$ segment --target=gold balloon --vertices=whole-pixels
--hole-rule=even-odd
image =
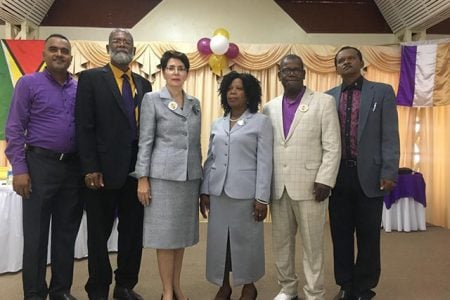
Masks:
[[[229,38],[229,33],[226,29],[222,28],[220,28],[216,29],[213,33],[213,36],[220,35],[224,36],[225,37],[229,40],[230,36]]]
[[[209,58],[209,64],[211,68],[213,73],[219,76],[223,75],[222,74],[222,70],[228,67],[228,60],[226,56],[222,55],[218,55],[212,54]]]

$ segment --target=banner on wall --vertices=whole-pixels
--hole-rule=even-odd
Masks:
[[[450,104],[449,94],[450,90],[448,83],[450,79],[450,39],[434,41],[426,41],[406,43],[402,44],[400,77],[397,98],[397,104],[405,106],[424,107]]]
[[[11,99],[14,87],[17,81],[21,76],[41,70],[44,66],[42,53],[44,49],[44,40],[0,40],[0,47],[0,140],[5,140],[4,128],[9,109]]]

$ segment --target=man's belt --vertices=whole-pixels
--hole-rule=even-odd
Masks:
[[[73,152],[74,153],[60,153],[56,152],[43,148],[35,146],[27,145],[26,149],[29,151],[45,157],[48,158],[60,161],[68,161],[76,159],[78,157],[77,153]]]
[[[341,164],[349,168],[353,168],[357,166],[357,160],[355,159],[342,159],[341,162]]]

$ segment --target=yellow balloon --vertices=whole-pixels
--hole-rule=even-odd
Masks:
[[[218,55],[212,54],[209,58],[209,64],[211,68],[213,73],[219,76],[223,75],[222,74],[222,70],[228,67],[228,60],[226,56],[224,55]]]
[[[229,33],[226,29],[222,28],[220,28],[216,29],[213,33],[213,36],[220,35],[224,36],[225,37],[229,40],[230,36],[229,38]]]

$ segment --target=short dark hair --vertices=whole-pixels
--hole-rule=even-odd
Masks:
[[[278,65],[278,68],[281,69],[281,65],[283,64],[285,60],[297,60],[301,63],[302,67],[302,69],[304,69],[304,65],[303,61],[300,56],[299,56],[295,54],[287,54],[281,59]]]
[[[344,46],[338,51],[337,52],[334,59],[335,66],[337,66],[337,57],[340,52],[344,50],[351,49],[355,51],[361,62],[362,61],[363,63],[363,59],[361,51],[355,47],[351,46]]]
[[[189,60],[187,56],[187,55],[181,52],[173,50],[169,50],[165,52],[164,52],[160,60],[160,63],[157,67],[163,70],[167,67],[168,61],[172,58],[180,60],[183,64],[187,72],[188,70],[189,72],[190,64]]]
[[[228,104],[227,99],[227,91],[233,80],[238,78],[242,80],[245,95],[247,99],[247,105],[250,112],[254,113],[258,112],[259,106],[261,102],[262,91],[261,89],[260,82],[252,75],[248,73],[240,73],[233,71],[223,77],[222,81],[219,88],[219,92],[220,96],[221,104],[224,110],[224,116],[228,114],[231,110],[231,108]]]
[[[69,39],[65,36],[61,34],[57,33],[52,33],[54,34],[50,34],[45,40],[46,43],[49,39],[54,38],[60,38],[66,40],[69,44],[70,46],[70,42]]]

